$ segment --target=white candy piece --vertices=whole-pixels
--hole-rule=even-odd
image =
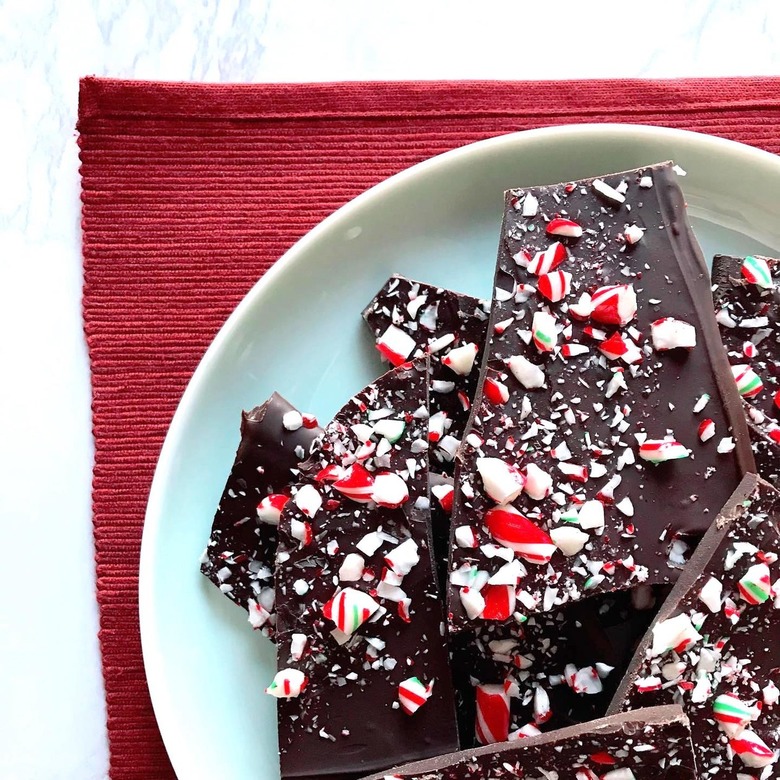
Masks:
[[[406,359],[416,347],[416,342],[405,332],[396,326],[391,324],[378,340],[377,344],[389,352],[401,359]]]
[[[621,204],[625,202],[625,196],[609,185],[600,179],[593,179],[592,186],[594,190],[612,203]]]
[[[303,655],[308,641],[307,636],[301,633],[293,633],[291,637],[290,654],[293,661],[299,661]]]
[[[588,541],[590,537],[585,533],[573,526],[569,525],[551,530],[549,535],[556,546],[565,556],[573,556],[580,552]]]
[[[292,410],[287,412],[283,415],[282,422],[284,428],[289,431],[295,431],[301,428],[303,424],[303,418],[300,412]]]
[[[672,649],[681,647],[685,648],[703,639],[694,627],[688,615],[683,613],[675,617],[660,621],[652,627],[653,641],[651,652],[652,656],[658,656]]]
[[[483,458],[476,459],[476,466],[482,480],[484,488],[490,498],[498,504],[506,504],[516,499],[522,493],[525,482],[525,478],[517,468],[498,458]]]
[[[406,576],[420,560],[417,543],[413,539],[409,538],[397,546],[386,555],[384,559],[391,571],[397,575],[402,576]]]
[[[345,558],[338,572],[339,580],[350,582],[359,581],[362,577],[365,567],[365,559],[360,555],[356,553],[349,553]]]
[[[371,496],[371,499],[380,506],[392,508],[396,508],[407,501],[409,497],[408,489],[405,481],[398,475],[391,472],[375,475]]]
[[[300,510],[308,517],[313,518],[316,514],[322,505],[323,501],[322,497],[314,486],[307,484],[301,487],[293,498],[293,501]]]
[[[466,587],[461,589],[459,593],[461,602],[467,615],[468,619],[473,620],[479,617],[485,609],[485,600],[477,589],[473,587]]]
[[[596,500],[590,500],[583,503],[579,510],[578,517],[578,521],[581,528],[588,529],[598,529],[603,528],[605,524],[604,507],[600,501]]]
[[[526,466],[525,473],[526,480],[523,489],[526,494],[534,500],[542,500],[550,494],[553,482],[552,477],[541,469],[535,463],[530,463]]]
[[[474,365],[478,349],[477,345],[473,343],[468,343],[451,350],[442,358],[442,363],[460,376],[465,376],[470,374]]]
[[[271,685],[266,689],[266,693],[277,698],[293,698],[299,696],[305,687],[307,682],[306,676],[299,670],[288,668],[278,671]]]
[[[666,317],[655,321],[651,325],[651,335],[653,346],[656,351],[666,351],[678,348],[691,349],[696,346],[696,329],[688,323],[672,317]]]
[[[533,194],[528,192],[522,202],[522,210],[521,212],[523,217],[534,217],[538,212],[538,207],[539,203],[537,198]]]
[[[468,525],[463,525],[456,528],[454,532],[454,538],[459,547],[464,548],[475,548],[477,545],[477,540],[473,527]]]
[[[541,367],[531,362],[522,356],[514,356],[506,359],[506,365],[517,380],[527,389],[534,389],[543,387],[545,384],[545,374]]]
[[[628,244],[633,245],[639,242],[643,237],[645,230],[634,224],[633,224],[625,228],[624,235],[625,239]]]
[[[720,611],[722,603],[722,583],[714,577],[710,577],[700,591],[698,598],[712,613],[716,613]]]

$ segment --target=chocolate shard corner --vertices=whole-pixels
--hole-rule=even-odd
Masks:
[[[700,775],[727,780],[776,777],[780,755],[780,526],[780,493],[755,475],[747,474],[704,537],[640,645],[609,710],[614,712],[670,703],[680,703],[688,717]]]
[[[296,408],[278,393],[274,393],[267,401],[248,412],[242,412],[240,443],[214,518],[208,543],[201,560],[201,571],[227,597],[248,611],[250,625],[268,635],[272,635],[275,620],[273,574],[275,563],[279,509],[296,478],[295,470],[310,454],[314,443],[323,432],[311,415],[301,415]]]

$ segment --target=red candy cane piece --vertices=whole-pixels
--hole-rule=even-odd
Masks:
[[[482,592],[485,601],[485,605],[481,617],[486,620],[505,621],[514,613],[516,600],[515,587],[510,585],[486,585]]]
[[[430,697],[432,692],[433,684],[425,685],[416,677],[411,677],[399,683],[398,698],[404,712],[409,715],[412,715],[424,705]]]
[[[700,424],[698,428],[698,436],[701,442],[705,442],[714,437],[715,435],[715,424],[713,420],[709,418],[705,418]]]
[[[476,718],[475,729],[477,741],[483,745],[506,741],[509,733],[510,713],[509,697],[503,685],[476,685]]]
[[[511,506],[493,508],[486,513],[484,521],[491,535],[499,543],[514,550],[526,561],[540,565],[548,563],[557,549],[548,534]]]
[[[509,390],[506,385],[491,377],[486,377],[483,387],[483,392],[488,401],[495,405],[503,405],[509,400]]]
[[[567,257],[567,249],[559,242],[554,242],[545,250],[536,253],[533,259],[528,262],[527,269],[529,273],[539,276],[549,273],[560,265]]]
[[[454,489],[452,485],[447,484],[431,485],[431,493],[438,501],[443,510],[448,513],[452,511],[454,495]]]
[[[599,288],[593,295],[590,302],[592,309],[590,316],[594,320],[603,324],[623,326],[632,320],[636,314],[637,308],[637,301],[633,285],[612,285]]]
[[[289,500],[288,496],[281,494],[270,494],[262,499],[257,507],[257,516],[260,521],[266,523],[273,525],[278,525],[281,513],[285,506]]]
[[[574,238],[578,238],[582,236],[583,230],[579,224],[572,220],[558,217],[551,220],[546,227],[546,231],[549,235],[553,235]]]
[[[316,416],[307,412],[302,415],[303,427],[307,429],[312,429],[318,427],[318,422]]]
[[[333,488],[345,496],[358,503],[367,503],[372,500],[372,495],[374,488],[374,478],[362,465],[355,463],[339,478],[333,482]]]
[[[559,302],[565,298],[570,292],[572,275],[565,271],[556,270],[549,273],[543,274],[539,277],[537,288],[540,294],[552,302]]]
[[[367,593],[348,587],[338,592],[327,602],[323,606],[322,610],[325,617],[334,622],[339,630],[346,634],[350,635],[375,613],[380,605]]]
[[[403,364],[416,347],[416,342],[405,332],[396,326],[391,324],[381,336],[377,339],[376,346],[378,350],[392,365],[397,366]]]
[[[540,725],[548,721],[552,716],[552,712],[550,704],[549,696],[543,687],[537,686],[534,691],[533,708],[533,716],[535,724]]]

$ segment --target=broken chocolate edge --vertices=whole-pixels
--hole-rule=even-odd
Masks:
[[[754,473],[748,473],[743,478],[705,534],[681,574],[669,595],[661,606],[652,624],[637,647],[626,672],[607,710],[608,716],[623,712],[624,703],[634,684],[637,670],[645,662],[647,650],[652,643],[652,628],[660,622],[667,619],[679,609],[680,602],[688,594],[698,578],[706,571],[707,563],[713,556],[734,522],[744,511],[744,502],[751,497],[757,488],[762,485],[775,492],[774,488]]]
[[[476,757],[494,755],[498,758],[504,753],[520,752],[537,747],[604,731],[614,731],[621,727],[635,725],[641,727],[647,725],[660,725],[677,722],[688,726],[689,721],[680,705],[672,704],[645,708],[611,714],[597,720],[575,725],[516,741],[493,744],[443,755],[430,759],[414,762],[363,778],[363,780],[383,780],[384,777],[413,775],[433,772],[453,765],[461,761],[468,761]]]

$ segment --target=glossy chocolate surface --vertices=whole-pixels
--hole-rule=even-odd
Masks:
[[[311,421],[295,430],[285,428],[284,415],[298,411],[278,393],[274,393],[264,404],[242,414],[240,443],[213,522],[210,538],[201,563],[201,571],[229,598],[249,612],[250,624],[266,633],[272,633],[275,620],[274,607],[273,574],[278,534],[276,526],[259,520],[257,510],[258,503],[267,495],[288,493],[296,478],[295,470],[310,453],[312,445],[322,433],[322,429]]]

